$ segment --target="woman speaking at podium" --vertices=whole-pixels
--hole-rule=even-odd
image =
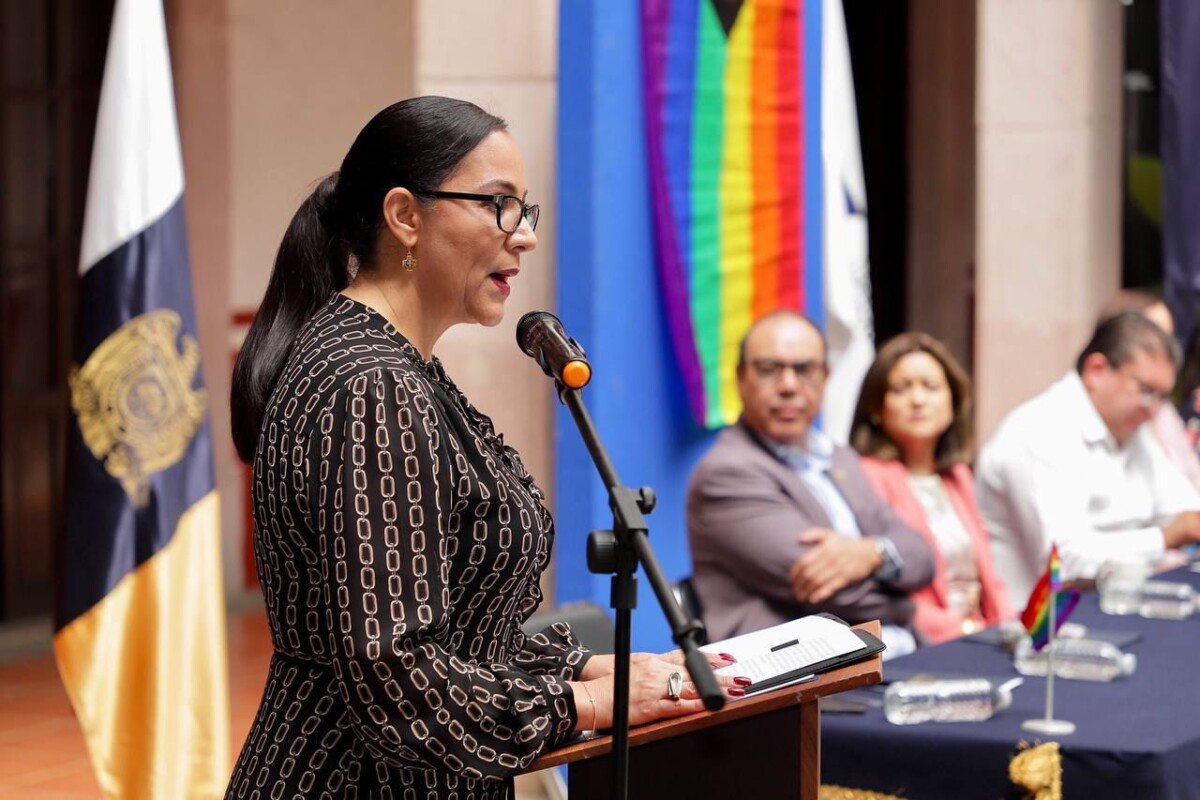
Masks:
[[[577,730],[608,727],[612,718],[612,661],[582,649],[563,623],[528,638],[520,627],[542,599],[538,580],[549,562],[554,527],[540,491],[515,452],[456,386],[432,352],[440,336],[455,323],[499,324],[524,254],[535,247],[539,207],[527,201],[523,161],[502,120],[465,101],[421,96],[381,110],[360,132],[337,172],[325,178],[296,212],[280,244],[267,290],[235,367],[231,400],[233,433],[239,456],[253,466],[254,547],[274,649],[263,700],[228,787],[228,797],[508,798],[513,774]],[[702,710],[693,686],[685,683],[680,700],[667,696],[675,658],[638,654],[633,663],[630,718],[635,723]]]

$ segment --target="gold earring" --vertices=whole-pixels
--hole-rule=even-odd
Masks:
[[[402,261],[402,264],[405,270],[410,272],[413,271],[416,265],[416,260],[413,255],[411,249],[409,249],[405,257]]]

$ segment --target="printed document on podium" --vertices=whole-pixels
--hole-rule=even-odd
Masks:
[[[744,676],[752,680],[751,690],[763,690],[801,681],[819,672],[850,663],[877,651],[856,632],[839,620],[815,614],[768,628],[706,645],[702,649],[707,652],[730,654],[737,659],[736,663],[716,671],[718,675]]]

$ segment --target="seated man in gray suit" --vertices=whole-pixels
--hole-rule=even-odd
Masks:
[[[909,652],[916,646],[909,627],[914,609],[908,594],[932,581],[934,556],[920,535],[907,527],[870,487],[853,450],[837,445],[810,424],[820,409],[827,373],[825,337],[806,317],[792,311],[775,311],[755,322],[742,342],[737,371],[738,387],[744,410],[739,422],[723,431],[696,467],[688,489],[687,516],[694,570],[693,581],[710,640],[724,639],[813,613],[830,612],[851,623],[880,619],[889,657]]]

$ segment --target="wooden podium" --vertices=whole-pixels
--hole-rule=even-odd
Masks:
[[[882,678],[882,659],[878,656],[822,674],[817,680],[731,701],[721,710],[661,721],[634,728],[630,733],[629,800],[681,800],[685,797],[708,798],[737,798],[744,797],[817,799],[820,782],[820,717],[818,701],[821,697],[878,683]],[[534,762],[529,772],[567,764],[570,800],[606,800],[613,797],[612,736],[601,736],[553,751]],[[856,626],[879,636],[879,622]]]

